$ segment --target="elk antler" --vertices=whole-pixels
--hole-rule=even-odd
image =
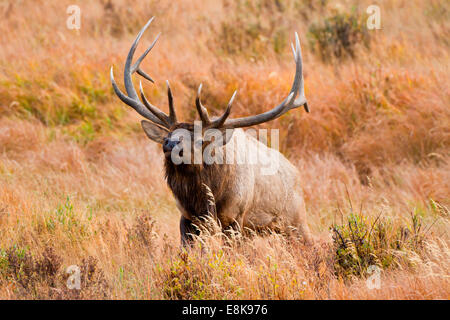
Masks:
[[[292,44],[292,48],[296,65],[296,71],[293,83],[289,95],[276,107],[264,113],[252,116],[241,118],[231,119],[227,119],[230,113],[232,104],[236,94],[236,90],[234,93],[229,102],[226,110],[223,115],[213,122],[209,120],[206,109],[201,104],[199,96],[200,94],[201,86],[200,86],[197,97],[197,108],[204,124],[209,124],[213,127],[232,128],[247,127],[263,123],[277,118],[292,109],[303,105],[306,111],[309,112],[309,107],[308,107],[304,92],[304,83],[302,71],[302,60],[300,44],[298,34],[295,32],[296,49]]]
[[[292,48],[296,65],[296,71],[292,87],[288,96],[276,107],[266,112],[257,115],[233,119],[227,119],[230,114],[232,105],[237,92],[235,91],[228,104],[226,111],[218,118],[212,121],[210,119],[206,108],[202,105],[200,97],[202,85],[199,86],[196,101],[196,106],[199,114],[204,125],[215,128],[235,128],[252,126],[275,119],[292,109],[303,105],[306,111],[309,112],[309,110],[304,93],[304,84],[302,70],[302,61],[301,50],[298,36],[295,32],[296,49],[292,44]],[[118,87],[115,81],[113,73],[113,67],[111,67],[111,79],[112,85],[117,96],[125,103],[133,108],[141,115],[151,121],[166,128],[169,128],[177,123],[177,118],[173,103],[173,98],[170,86],[167,80],[167,84],[169,107],[169,116],[148,101],[143,92],[142,83],[140,83],[140,92],[142,103],[139,99],[132,81],[132,75],[135,71],[144,78],[153,83],[153,79],[140,68],[140,64],[154,46],[160,35],[159,33],[150,46],[137,60],[132,66],[132,62],[134,54],[141,37],[155,17],[152,17],[138,34],[129,51],[124,68],[124,83],[127,95],[122,92]]]
[[[154,46],[160,35],[158,35],[150,46],[137,60],[132,66],[133,57],[136,49],[141,37],[153,20],[153,16],[142,29],[137,36],[130,49],[125,63],[124,72],[124,83],[127,95],[122,92],[118,87],[115,81],[113,73],[113,68],[112,66],[110,74],[112,85],[117,96],[126,104],[130,106],[134,109],[141,115],[147,119],[164,127],[169,128],[178,122],[173,104],[173,96],[168,82],[167,81],[169,106],[169,116],[153,105],[148,101],[143,92],[142,83],[140,83],[140,93],[143,103],[139,99],[133,84],[131,75],[136,72],[144,78],[153,83],[153,79],[140,68],[141,63]]]
[[[197,110],[199,114],[202,121],[203,125],[209,125],[211,124],[211,120],[209,118],[208,112],[206,108],[202,105],[200,97],[202,86],[200,83],[197,94],[196,103]]]

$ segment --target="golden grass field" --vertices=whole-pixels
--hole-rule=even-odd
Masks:
[[[273,0],[173,1],[74,1],[0,1],[0,299],[450,299],[450,206],[450,75],[449,68],[450,10],[449,1],[376,1],[381,9],[381,30],[365,29],[366,9],[372,1],[277,1]],[[142,66],[157,82],[143,87],[150,100],[167,112],[165,80],[170,79],[179,116],[190,121],[196,117],[194,100],[198,84],[204,83],[203,100],[214,115],[222,111],[235,88],[239,90],[231,116],[245,116],[270,109],[287,95],[295,71],[290,45],[297,30],[302,45],[306,95],[312,113],[297,109],[261,127],[280,129],[281,150],[298,168],[302,178],[310,228],[320,241],[310,248],[276,233],[243,239],[238,236],[224,243],[220,237],[203,235],[195,248],[185,253],[179,247],[179,212],[163,177],[163,156],[159,146],[147,139],[139,125],[140,117],[114,95],[108,73],[112,64],[121,86],[124,60],[136,34],[151,16],[157,16],[138,49],[138,56],[161,30],[162,36]],[[67,7],[73,3],[81,7],[81,29],[72,31],[66,27]],[[66,268],[71,265],[81,266],[82,290],[68,290]],[[349,28],[351,43],[340,48],[333,33],[334,20]],[[370,289],[366,283],[370,264],[382,268],[380,289]],[[328,32],[320,33],[329,21]]]

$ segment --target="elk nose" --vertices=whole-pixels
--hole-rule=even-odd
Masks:
[[[173,151],[171,150],[181,141],[175,140],[170,140],[169,138],[165,138],[163,142],[163,149],[164,153],[169,152]]]

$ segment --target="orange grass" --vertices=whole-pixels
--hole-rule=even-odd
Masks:
[[[313,50],[307,36],[309,25],[337,12],[350,12],[353,5],[362,14],[371,1],[348,1],[334,2],[294,1],[278,2],[265,0],[245,1],[112,1],[112,7],[106,1],[0,1],[0,288],[0,299],[42,298],[175,299],[449,299],[450,295],[449,268],[450,143],[449,74],[449,4],[445,1],[380,1],[382,29],[370,31],[370,47],[356,46],[354,59],[333,59],[325,64]],[[214,115],[223,110],[234,89],[240,90],[231,116],[243,116],[267,110],[283,99],[291,86],[294,65],[289,46],[297,30],[302,44],[306,93],[312,113],[297,109],[263,127],[280,129],[280,149],[300,169],[310,226],[320,241],[311,249],[276,234],[223,244],[217,237],[205,236],[202,247],[185,254],[179,248],[178,211],[163,178],[160,148],[145,138],[138,124],[139,117],[112,94],[108,71],[112,64],[120,83],[124,59],[136,33],[153,14],[157,18],[143,40],[138,55],[160,30],[163,36],[142,66],[156,81],[156,85],[144,84],[149,99],[164,110],[168,110],[163,80],[170,79],[178,112],[184,119],[193,120],[196,87],[202,82],[205,103]],[[405,256],[396,266],[382,270],[380,289],[368,289],[365,276],[346,279],[335,273],[335,256],[329,228],[354,211],[374,220],[379,214],[399,229],[408,224],[412,213],[419,215],[428,230],[422,250],[394,253]],[[79,265],[96,275],[84,279],[81,292],[73,292],[65,288],[65,267]],[[73,3],[81,6],[81,30],[66,29],[66,8]],[[12,274],[8,252],[13,256],[32,256]],[[36,267],[43,261],[58,268],[53,275]],[[25,266],[34,266],[28,275]]]

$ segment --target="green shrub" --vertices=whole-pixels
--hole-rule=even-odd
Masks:
[[[407,253],[411,251],[418,252],[423,248],[425,234],[421,218],[416,211],[411,216],[411,223],[406,226],[398,226],[388,219],[384,218],[380,216],[375,219],[369,219],[360,214],[350,214],[342,224],[332,226],[335,257],[335,271],[336,275],[346,278],[354,276],[364,276],[371,265],[377,266],[381,268],[386,268],[395,267],[405,255],[399,254],[400,252]]]
[[[368,31],[365,25],[364,17],[359,15],[355,11],[351,13],[339,13],[327,18],[321,23],[314,23],[310,25],[308,32],[308,36],[310,44],[314,51],[318,53],[323,61],[329,61],[334,57],[340,59],[344,58],[348,56],[353,57],[355,48],[357,44],[363,44],[368,46],[370,40]]]
[[[48,246],[39,254],[32,254],[28,248],[21,247],[14,245],[5,250],[0,248],[0,281],[5,280],[9,283],[14,284],[13,289],[21,292],[22,296],[29,299],[80,299],[105,298],[110,295],[110,287],[106,280],[103,272],[98,266],[97,260],[91,256],[83,259],[80,265],[80,290],[72,290],[67,287],[67,280],[70,275],[62,266],[62,257],[57,254],[53,247]]]
[[[15,245],[5,250],[0,250],[0,274],[2,277],[15,282],[25,289],[32,289],[37,282],[44,282],[52,286],[55,284],[56,279],[56,275],[61,265],[62,259],[55,254],[54,250],[50,247],[46,247],[40,258],[33,257],[26,248],[20,248]]]
[[[86,212],[84,216],[75,210],[69,196],[67,196],[65,202],[58,205],[55,210],[45,213],[44,218],[44,226],[46,230],[52,233],[59,229],[62,230],[67,237],[73,241],[87,238],[91,234],[91,230],[88,224],[92,218],[92,212]],[[38,228],[42,227],[40,224]]]

